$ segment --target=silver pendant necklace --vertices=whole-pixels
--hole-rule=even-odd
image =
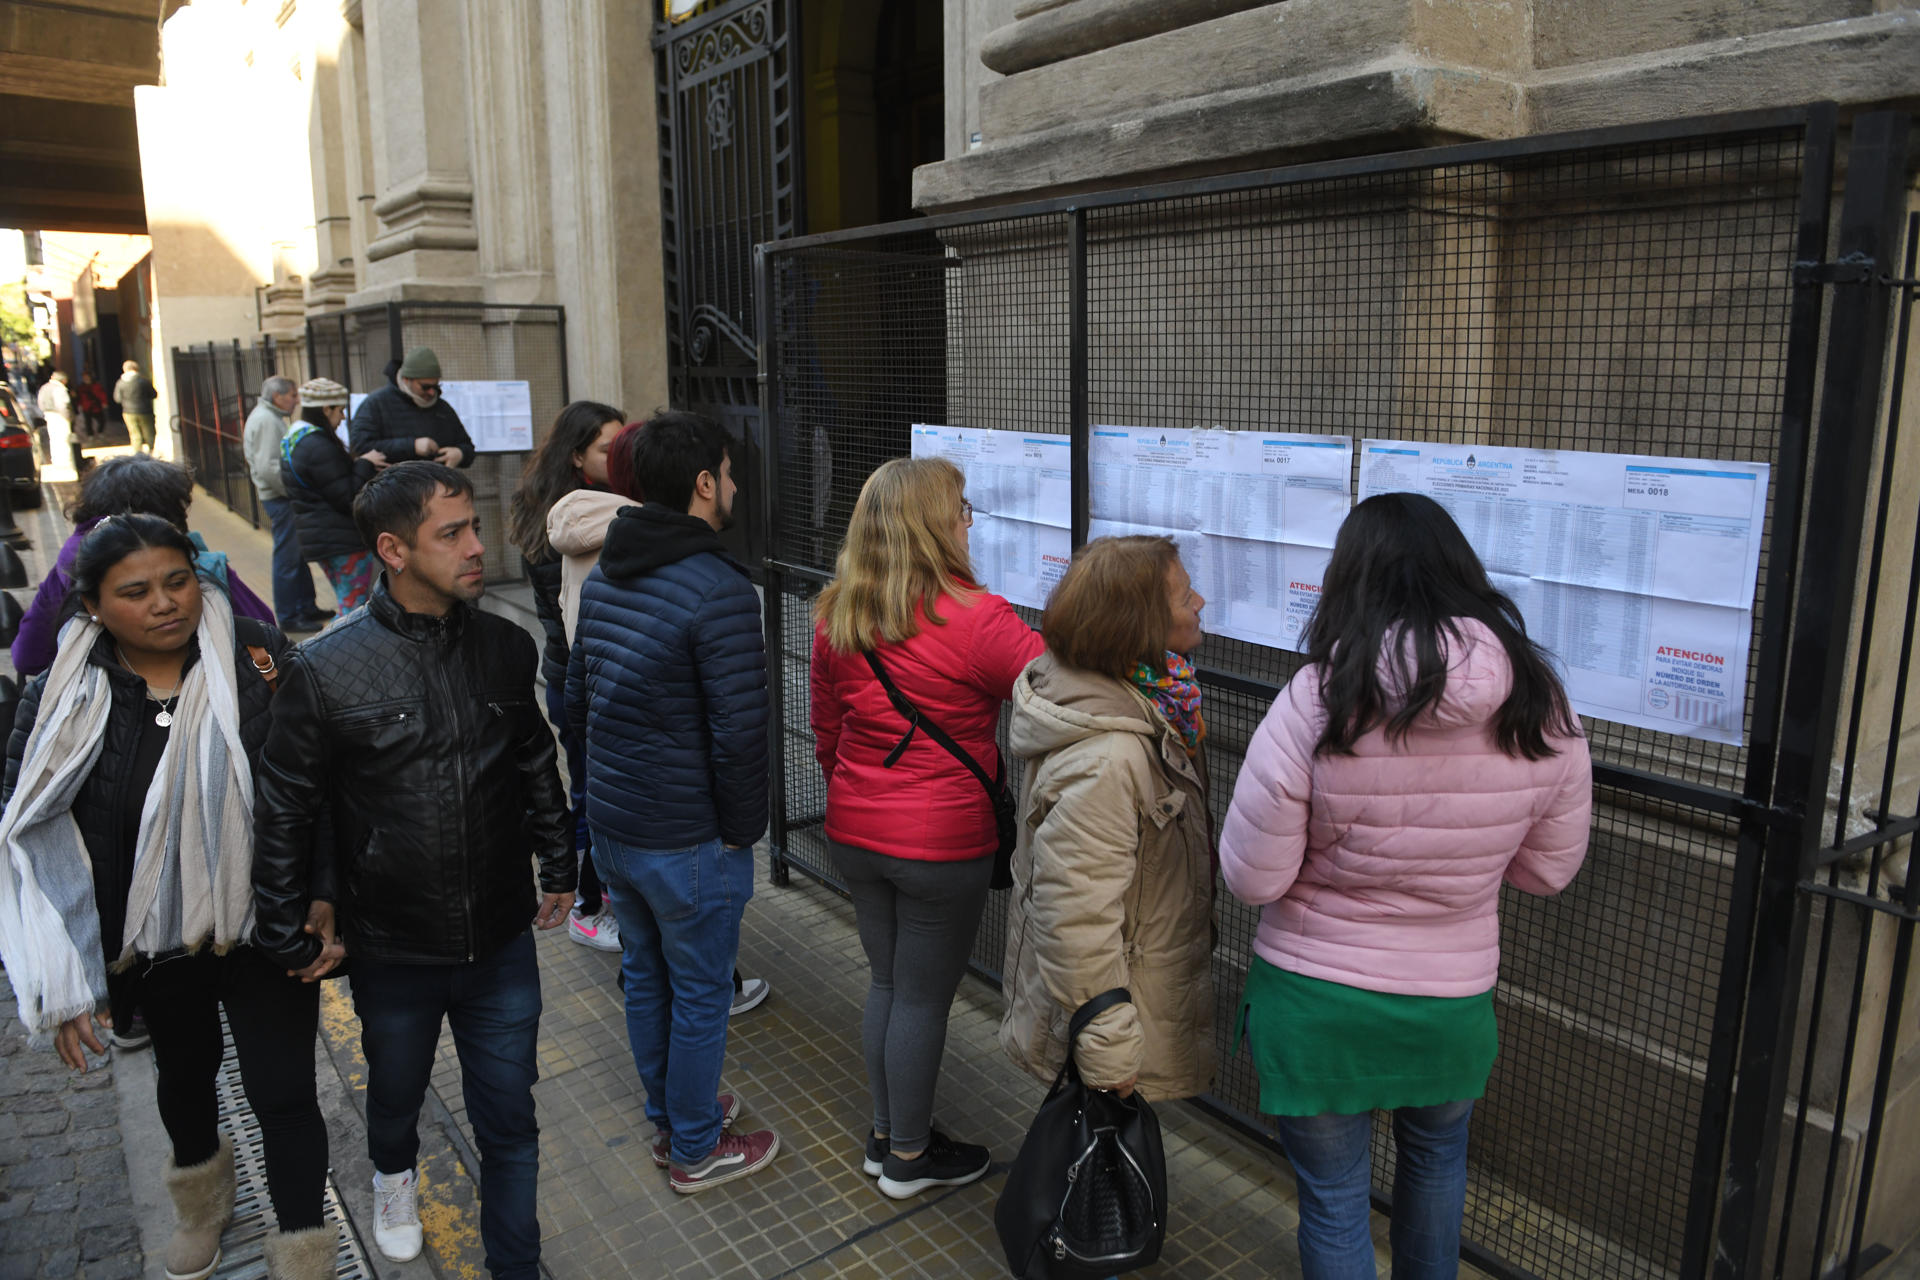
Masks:
[[[154,716],[155,725],[162,728],[170,728],[174,720],[172,712],[179,698],[179,690],[177,686],[167,697],[159,697],[149,685],[145,692],[146,700],[158,704],[160,709]],[[116,644],[115,656],[125,670],[139,678],[139,674],[126,659],[123,652]]]

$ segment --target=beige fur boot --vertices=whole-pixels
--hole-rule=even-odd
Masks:
[[[337,1252],[336,1228],[330,1223],[319,1227],[270,1234],[265,1241],[265,1254],[270,1280],[328,1280],[336,1274]]]
[[[234,1213],[236,1181],[233,1147],[230,1138],[222,1134],[217,1152],[201,1163],[180,1169],[169,1156],[164,1173],[165,1184],[176,1209],[176,1227],[165,1258],[167,1280],[203,1280],[215,1270],[221,1257],[220,1237]]]

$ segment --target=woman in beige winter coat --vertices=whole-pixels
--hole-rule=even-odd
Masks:
[[[1198,596],[1170,538],[1134,537],[1099,539],[1086,547],[1051,595],[1041,628],[1048,650],[1022,673],[1013,692],[1012,750],[1028,761],[1005,965],[1008,1004],[999,1039],[1013,1061],[1037,1077],[1051,1081],[1065,1057],[1068,1021],[1082,1004],[1110,988],[1125,987],[1133,999],[1100,1015],[1079,1038],[1075,1058],[1087,1084],[1153,1100],[1193,1096],[1209,1087],[1214,1067],[1211,978],[1213,846],[1199,689],[1187,656],[1201,639]]]

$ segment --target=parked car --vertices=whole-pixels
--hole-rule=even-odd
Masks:
[[[11,389],[0,384],[0,475],[10,487],[13,505],[20,507],[37,507],[43,501],[39,470],[44,454],[38,431]]]

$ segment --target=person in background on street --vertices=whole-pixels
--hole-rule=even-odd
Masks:
[[[589,837],[583,804],[585,769],[584,726],[567,720],[565,686],[569,644],[567,618],[562,609],[563,554],[549,539],[549,528],[556,505],[586,500],[605,512],[600,530],[629,499],[609,489],[609,448],[626,423],[618,408],[582,399],[563,407],[541,449],[530,457],[510,508],[510,537],[525,561],[545,639],[542,655],[547,713],[565,751],[576,853],[580,854],[577,899],[568,921],[569,936],[579,944],[613,953],[620,950],[617,918],[606,908],[602,886],[588,851]]]
[[[288,666],[256,779],[255,943],[281,966],[311,972],[327,965],[327,940],[305,930],[327,847],[338,865],[337,935],[351,955],[349,980],[367,1062],[367,1145],[373,1165],[374,1238],[384,1257],[401,1262],[417,1256],[424,1241],[416,1202],[419,1117],[443,1024],[450,1027],[460,1062],[468,1117],[480,1156],[481,1237],[490,1274],[502,1280],[530,1280],[542,1274],[536,1205],[539,1151],[534,1097],[542,996],[532,931],[562,926],[572,903],[576,871],[553,735],[534,702],[537,649],[519,625],[475,607],[485,588],[484,551],[468,476],[435,462],[415,461],[388,466],[363,487],[355,502],[356,525],[385,568],[368,604],[301,646]]]
[[[1260,1110],[1274,1115],[1300,1190],[1299,1251],[1308,1280],[1374,1274],[1369,1201],[1372,1110],[1391,1110],[1397,1152],[1390,1239],[1395,1277],[1455,1277],[1466,1186],[1469,1121],[1497,1054],[1498,895],[1503,882],[1530,894],[1555,894],[1571,882],[1587,853],[1592,781],[1588,746],[1547,655],[1528,638],[1518,608],[1491,584],[1478,558],[1445,509],[1425,496],[1389,492],[1356,505],[1339,532],[1307,636],[1308,660],[1273,705],[1250,743],[1221,834],[1221,870],[1232,893],[1263,911],[1238,1019],[1260,1080]]]
[[[82,479],[77,500],[65,512],[74,528],[22,618],[10,652],[15,668],[22,678],[47,670],[53,664],[59,629],[78,607],[70,592],[73,565],[85,537],[104,517],[135,512],[160,517],[181,530],[196,547],[196,566],[222,586],[236,615],[273,624],[274,612],[230,569],[225,554],[210,551],[197,533],[188,532],[187,515],[195,492],[192,474],[185,466],[144,453],[104,458]]]
[[[218,1011],[225,1006],[248,1100],[260,1120],[268,1188],[280,1229],[266,1243],[269,1274],[279,1280],[320,1280],[334,1273],[336,1232],[323,1221],[328,1135],[317,1101],[313,1059],[320,994],[247,945],[252,909],[252,781],[272,713],[273,681],[289,650],[284,636],[266,623],[234,616],[223,591],[194,565],[196,550],[180,528],[152,515],[111,516],[88,533],[73,564],[74,590],[85,609],[64,630],[53,668],[27,683],[7,751],[0,831],[10,882],[0,894],[0,949],[31,1035],[50,1036],[63,1062],[85,1071],[85,1049],[98,1053],[110,970],[137,971],[155,1059],[157,1106],[172,1147],[164,1178],[177,1218],[164,1263],[171,1280],[199,1280],[219,1265],[221,1232],[235,1213],[233,1142],[219,1131],[216,1085],[224,1048]],[[323,931],[332,888],[316,883],[314,927]]]
[[[293,380],[277,375],[264,380],[257,402],[244,426],[243,446],[250,474],[271,523],[272,543],[273,603],[278,621],[289,633],[318,631],[335,614],[318,609],[311,573],[301,550],[294,507],[285,486],[281,465],[281,447],[299,396]]]
[[[1215,1068],[1211,974],[1214,868],[1205,718],[1190,655],[1201,640],[1203,598],[1195,591],[1172,539],[1154,536],[1101,538],[1085,546],[1051,594],[1041,624],[1048,651],[1022,674],[1014,689],[1010,748],[1029,762],[1004,961],[1008,1002],[999,1040],[1012,1061],[1038,1078],[1052,1081],[1069,1051],[1064,1035],[1074,1011],[1105,990],[1125,988],[1132,999],[1097,1016],[1071,1049],[1088,1085],[1154,1101],[1196,1095],[1209,1087]]]
[[[875,659],[908,702],[966,751],[990,777],[1002,774],[995,740],[1001,711],[1021,671],[1043,651],[1043,642],[1002,597],[986,592],[974,575],[967,545],[972,516],[961,471],[944,459],[894,459],[869,476],[856,502],[831,584],[818,596],[811,664],[811,721],[827,791],[825,825],[831,855],[854,900],[862,945],[871,971],[861,1033],[874,1117],[861,1166],[890,1198],[977,1180],[991,1166],[988,1148],[954,1141],[932,1125],[934,1099],[951,1007],[982,915],[999,840],[992,800],[967,766],[902,718],[869,662]]]
[[[353,519],[353,500],[385,461],[378,453],[357,459],[349,457],[335,430],[344,417],[350,394],[344,386],[327,378],[314,378],[300,387],[301,419],[285,436],[281,445],[282,482],[293,508],[298,542],[303,555],[321,568],[331,585],[341,613],[364,605],[370,595],[376,570],[373,553],[364,545]]]
[[[123,372],[113,388],[113,398],[120,406],[131,446],[137,450],[152,453],[155,437],[153,415],[157,394],[151,381],[143,374],[138,361],[128,360],[123,363]]]
[[[434,351],[424,346],[411,349],[397,370],[394,383],[368,395],[352,418],[349,430],[349,451],[358,458],[378,452],[391,464],[418,458],[457,468],[471,467],[476,449],[456,410],[441,397],[441,365]]]
[[[719,1093],[743,910],[754,889],[753,845],[766,830],[768,785],[767,674],[759,602],[744,567],[725,553],[717,534],[730,523],[735,496],[730,441],[720,425],[690,412],[662,412],[646,422],[633,453],[633,481],[648,501],[620,511],[607,534],[601,560],[583,585],[567,680],[567,720],[586,725],[588,810],[593,853],[619,919],[628,1035],[656,1134],[653,1153],[675,1192],[693,1193],[757,1171],[773,1159],[780,1144],[775,1132],[727,1133],[739,1100]]]
[[[100,384],[91,371],[83,371],[75,395],[79,413],[79,423],[82,436],[97,444],[105,434],[108,402],[106,391]]]
[[[72,413],[72,399],[69,393],[67,374],[55,369],[39,389],[36,400],[46,425],[50,473],[61,474],[74,464]]]

